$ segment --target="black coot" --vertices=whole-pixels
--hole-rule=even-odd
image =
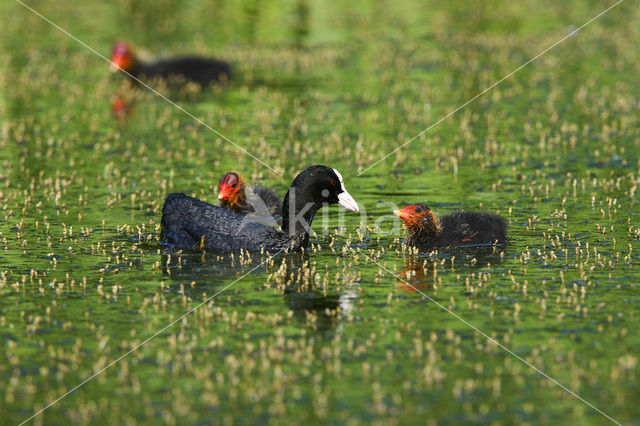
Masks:
[[[338,203],[350,210],[359,212],[357,203],[345,189],[343,179],[337,170],[324,166],[316,165],[306,169],[295,178],[285,197],[282,208],[283,214],[282,233],[268,226],[251,221],[242,216],[231,211],[182,194],[171,194],[166,198],[163,208],[161,240],[166,244],[184,250],[201,250],[226,252],[244,250],[252,252],[266,251],[273,253],[285,250],[296,250],[307,246],[312,221],[317,211],[322,207]]]
[[[241,176],[234,172],[229,172],[222,176],[219,182],[219,193],[218,197],[221,206],[257,222],[272,226],[277,226],[279,220],[282,216],[282,200],[273,190],[259,186],[247,186]]]
[[[502,243],[506,242],[507,226],[505,220],[499,216],[492,214],[477,212],[458,212],[438,218],[425,204],[412,204],[400,210],[396,210],[392,213],[401,218],[404,224],[409,230],[408,244],[420,248],[431,248],[448,246],[471,245]]]
[[[231,78],[231,69],[228,63],[220,60],[195,56],[191,57],[183,57],[160,60],[152,63],[144,63],[138,60],[131,47],[125,43],[119,42],[114,45],[111,59],[113,71],[124,70],[132,76],[141,79],[158,77],[165,79],[169,79],[173,77],[182,78],[198,83],[203,86],[217,81],[228,80]]]

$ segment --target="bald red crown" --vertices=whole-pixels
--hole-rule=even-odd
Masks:
[[[130,71],[132,68],[135,61],[133,52],[129,45],[123,42],[118,42],[113,46],[111,59],[112,65],[112,70],[116,71],[119,69],[126,71]]]
[[[224,202],[234,204],[238,196],[239,191],[243,183],[242,180],[238,174],[234,172],[229,172],[222,176],[219,182],[219,194],[218,198]]]

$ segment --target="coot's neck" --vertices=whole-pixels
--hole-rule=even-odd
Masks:
[[[129,67],[126,71],[132,76],[134,77],[138,77],[139,75],[144,74],[144,71],[147,66],[148,65],[142,62],[135,56],[134,56],[131,61],[131,65]]]
[[[410,230],[410,234],[408,240],[408,245],[419,246],[433,246],[437,245],[440,239],[440,235],[437,233],[428,231],[424,229],[420,229],[416,231]]]
[[[244,183],[240,183],[240,188],[238,189],[237,196],[235,203],[237,205],[242,208],[246,208],[248,204],[247,193],[247,189]]]
[[[427,220],[423,219],[409,229],[410,234],[409,237],[409,245],[415,245],[425,246],[436,245],[440,241],[442,234],[442,227],[438,218],[430,212],[431,220]]]
[[[295,187],[291,187],[285,196],[283,204],[282,225],[282,230],[290,239],[301,240],[303,245],[307,244],[312,221],[316,213],[323,205],[319,202],[312,199],[305,191]]]
[[[235,211],[241,211],[245,209],[249,206],[246,190],[246,188],[242,182],[235,196],[232,200],[224,200],[221,202],[222,206],[230,210]]]

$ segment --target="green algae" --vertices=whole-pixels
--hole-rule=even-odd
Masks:
[[[217,55],[233,62],[237,78],[227,87],[160,91],[283,174],[280,178],[154,94],[130,91],[117,75],[109,75],[108,64],[16,3],[0,6],[8,21],[2,32],[0,176],[0,419],[18,424],[177,319],[177,323],[33,419],[37,423],[423,423],[605,423],[609,420],[451,315],[455,313],[616,420],[631,424],[637,417],[639,332],[637,328],[640,234],[637,194],[640,161],[638,131],[638,6],[626,2],[370,170],[361,171],[610,5],[602,2],[471,2],[439,3],[339,2],[331,7],[319,2],[158,2],[77,3],[43,1],[30,5],[106,56],[114,40],[127,39],[160,56],[183,51]],[[331,208],[326,222],[313,223],[317,235],[307,253],[283,256],[183,254],[167,251],[157,241],[163,198],[179,190],[214,203],[218,176],[232,169],[282,192],[304,165],[323,163],[341,170],[350,192],[367,211],[364,229],[359,217]],[[508,218],[510,239],[505,247],[418,253],[403,246],[390,206],[425,201],[439,214],[462,208],[498,212]],[[111,103],[117,92],[133,101],[130,114],[123,121],[112,116]]]

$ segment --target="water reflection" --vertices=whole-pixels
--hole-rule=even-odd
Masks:
[[[112,112],[114,117],[120,121],[125,121],[130,116],[133,111],[135,103],[131,98],[121,94],[116,94],[113,98],[111,106]]]
[[[228,253],[205,253],[181,252],[168,249],[161,254],[161,261],[163,274],[179,281],[186,282],[194,282],[196,287],[206,288],[212,285],[226,280],[231,277],[237,275],[239,279],[243,273],[248,274],[252,272],[269,272],[279,261],[288,255],[282,254],[272,256],[256,254]],[[292,262],[300,262],[300,260],[292,260]]]
[[[427,281],[427,273],[426,269],[429,267],[428,260],[414,255],[410,255],[404,258],[404,268],[398,275],[400,279],[397,283],[397,287],[403,290],[410,291],[422,291],[433,287],[433,282],[429,283]]]
[[[335,284],[331,282],[318,282],[319,276],[310,265],[308,252],[281,254],[273,256],[230,253],[217,254],[209,253],[182,253],[168,250],[160,255],[163,275],[182,284],[179,288],[183,289],[186,295],[197,300],[202,300],[204,291],[208,298],[237,280],[242,280],[262,289],[274,289],[282,294],[284,302],[293,313],[294,317],[300,325],[307,326],[316,331],[333,331],[353,309],[355,300],[359,297],[355,291],[344,288],[337,292]],[[253,276],[259,277],[257,282]]]
[[[436,287],[440,281],[442,275],[448,272],[462,272],[466,270],[474,270],[488,267],[502,263],[505,255],[505,245],[481,245],[477,246],[449,248],[427,253],[416,251],[407,252],[403,258],[404,264],[402,271],[398,273],[397,287],[406,291],[427,291]]]

